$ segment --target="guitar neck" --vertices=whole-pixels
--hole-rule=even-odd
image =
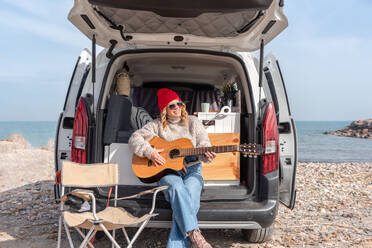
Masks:
[[[224,153],[231,152],[238,152],[239,150],[239,146],[237,145],[229,145],[225,146],[216,146],[206,147],[194,148],[190,148],[180,149],[180,155],[181,157],[193,155],[200,155],[205,153],[206,152]]]

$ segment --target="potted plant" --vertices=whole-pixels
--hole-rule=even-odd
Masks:
[[[238,91],[237,87],[237,83],[235,82],[230,82],[225,84],[224,84],[222,88],[223,98],[223,103],[231,108],[232,108],[234,101],[235,103],[236,98],[236,94]]]

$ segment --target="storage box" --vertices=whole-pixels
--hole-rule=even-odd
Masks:
[[[217,112],[198,112],[198,119],[204,124],[205,124],[207,132],[210,133],[240,133],[240,113],[232,112],[225,114],[222,115]]]

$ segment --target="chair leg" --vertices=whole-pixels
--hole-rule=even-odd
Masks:
[[[113,238],[109,232],[101,222],[99,225],[104,232],[111,241],[115,246],[117,248],[121,248],[118,244],[114,238],[113,240]]]
[[[88,242],[89,240],[92,235],[92,234],[95,230],[94,231],[95,226],[93,225],[86,236],[85,237],[83,241],[79,247],[80,248],[84,248]]]
[[[91,244],[90,240],[92,240],[95,235],[96,235],[97,231],[96,229],[91,235],[88,240],[88,242],[87,242],[85,247],[90,248],[88,247],[94,248],[93,244],[92,246],[88,246],[88,244]]]
[[[80,235],[83,239],[84,241],[85,237],[86,237],[80,229],[80,228],[75,227],[75,229]],[[93,244],[89,241],[91,240],[89,238],[88,243],[92,248],[94,248]],[[95,234],[94,232],[92,236]]]
[[[61,243],[61,239],[62,225],[62,215],[60,215],[59,219],[58,232],[57,247],[58,248],[60,248]]]
[[[123,233],[126,239],[128,244],[130,243],[130,240],[125,228],[122,228]]]
[[[63,220],[63,226],[64,224],[66,234],[71,248],[74,248],[73,242],[71,237],[70,232],[66,223],[63,219],[62,222]]]
[[[138,238],[139,235],[145,227],[149,221],[151,219],[147,219],[147,220],[143,222],[143,224],[139,227],[137,231],[133,237],[127,248],[132,248],[132,246],[137,238]]]
[[[113,235],[112,236],[115,241],[115,230],[113,230]],[[112,242],[112,248],[114,248],[114,244]]]

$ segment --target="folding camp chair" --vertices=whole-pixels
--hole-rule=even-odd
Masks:
[[[117,198],[118,190],[118,164],[92,164],[84,165],[68,161],[64,161],[62,165],[62,176],[61,180],[62,186],[61,209],[61,214],[59,219],[58,240],[57,248],[60,248],[61,240],[62,225],[64,226],[69,243],[71,248],[75,248],[74,247],[69,228],[73,227],[83,239],[80,248],[88,246],[94,247],[90,241],[97,231],[103,231],[112,242],[112,247],[120,248],[115,239],[115,230],[121,228],[128,243],[128,248],[132,247],[134,242],[152,217],[158,215],[153,213],[155,208],[156,198],[157,193],[168,188],[166,186],[155,188],[141,192],[135,195],[119,198]],[[137,218],[126,211],[122,208],[117,207],[117,201],[127,199],[136,198],[153,192],[152,207],[149,213]],[[115,196],[112,200],[114,201],[114,207],[108,206],[103,210],[99,212],[96,211],[96,199],[92,191],[85,189],[93,187],[101,187],[104,186],[115,186]],[[69,198],[69,196],[77,197],[91,203],[91,210],[84,212],[79,212],[65,209],[65,203]],[[128,235],[125,228],[128,226],[140,226],[131,240]],[[78,188],[65,195],[65,186]],[[90,230],[85,236],[82,229]]]

